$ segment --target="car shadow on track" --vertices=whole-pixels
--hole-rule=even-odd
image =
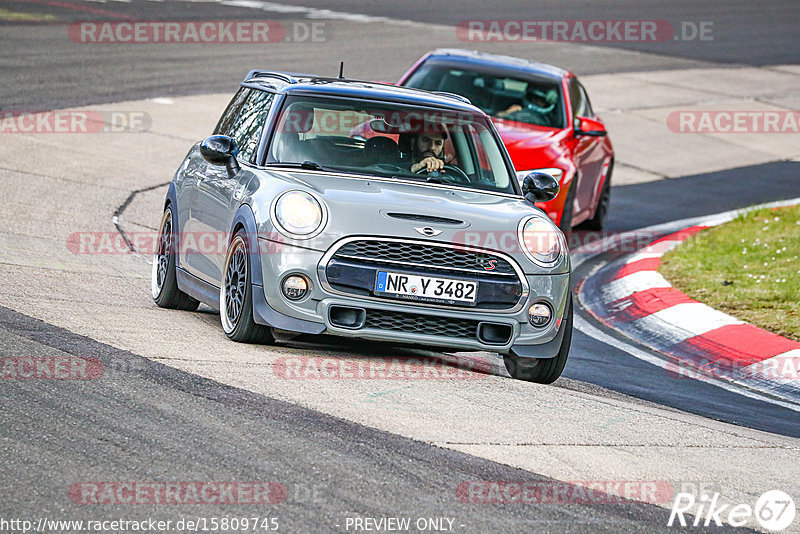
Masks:
[[[442,378],[455,374],[461,378],[470,373],[483,376],[494,375],[509,378],[501,357],[497,353],[485,352],[469,352],[447,353],[441,352],[436,348],[381,341],[382,342],[331,335],[296,335],[286,332],[276,331],[276,346],[281,347],[283,356],[298,358],[311,358],[346,361],[365,362],[379,377],[396,378],[413,378],[416,372],[423,368],[431,372],[439,372]],[[219,312],[203,305],[196,312],[210,328],[220,328]],[[410,367],[409,376],[391,376],[399,366],[404,374]]]

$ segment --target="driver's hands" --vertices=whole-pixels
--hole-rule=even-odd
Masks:
[[[514,104],[504,111],[498,114],[500,116],[504,116],[521,110],[522,109],[521,105],[518,104]]]
[[[428,156],[412,166],[410,171],[415,173],[421,171],[419,170],[425,169],[428,173],[437,171],[442,170],[444,166],[444,162],[440,159],[432,156]]]

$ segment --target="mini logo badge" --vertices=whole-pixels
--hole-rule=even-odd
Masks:
[[[484,269],[488,271],[494,270],[496,267],[497,260],[493,259],[487,261],[488,265],[484,266]]]
[[[414,229],[421,234],[430,237],[437,236],[442,233],[442,230],[437,230],[433,228],[429,227],[415,227]]]

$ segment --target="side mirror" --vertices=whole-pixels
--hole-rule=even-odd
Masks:
[[[525,199],[532,203],[539,202],[546,202],[552,200],[558,195],[560,188],[559,184],[555,178],[549,174],[541,172],[532,172],[523,179],[522,189]]]
[[[220,135],[213,135],[203,140],[200,146],[200,153],[207,162],[213,165],[225,166],[231,176],[235,174],[240,170],[236,157],[239,153],[239,149],[236,142],[231,137]]]
[[[597,120],[583,117],[576,117],[576,126],[574,129],[574,134],[577,138],[579,136],[602,137],[607,136],[607,132],[602,122]]]

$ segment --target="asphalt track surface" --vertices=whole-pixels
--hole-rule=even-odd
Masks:
[[[72,381],[64,387],[53,388],[46,381],[18,380],[4,385],[4,408],[0,416],[5,473],[14,473],[13,488],[6,485],[0,507],[0,517],[93,519],[135,515],[123,505],[81,505],[64,499],[71,484],[94,480],[279,482],[287,488],[285,501],[272,506],[204,505],[201,512],[189,505],[159,506],[147,511],[147,518],[176,521],[181,517],[277,517],[280,532],[343,532],[347,516],[452,518],[455,532],[652,532],[667,531],[669,511],[657,506],[635,503],[500,505],[460,504],[455,497],[460,482],[472,480],[507,480],[549,483],[551,479],[461,453],[449,451],[200,378],[114,348],[0,307],[0,338],[5,349],[36,357],[70,354],[101,359],[105,368],[100,381]]]
[[[614,6],[582,1],[559,2],[548,6],[533,6],[519,0],[501,4],[482,2],[317,2],[317,7],[348,15],[380,16],[442,25],[429,31],[429,39],[404,39],[403,25],[395,38],[373,39],[365,47],[359,32],[337,26],[335,20],[324,23],[324,42],[207,45],[201,44],[162,45],[158,44],[94,44],[74,42],[68,38],[67,24],[77,21],[184,20],[272,20],[303,19],[308,13],[259,8],[260,1],[249,2],[251,8],[213,2],[132,0],[128,2],[79,0],[58,2],[39,0],[2,0],[0,9],[48,21],[33,23],[5,22],[0,12],[0,33],[3,37],[3,83],[0,104],[4,109],[43,109],[153,97],[233,91],[244,73],[257,67],[294,71],[301,67],[317,74],[335,75],[340,60],[344,61],[348,78],[395,81],[422,53],[439,46],[469,48],[512,54],[562,66],[582,75],[606,73],[718,66],[719,61],[730,65],[791,63],[800,57],[800,44],[794,37],[800,11],[792,0],[771,3],[769,10],[754,2],[661,2],[658,6],[636,1],[615,2]],[[630,20],[711,21],[715,23],[712,41],[673,41],[653,43],[622,43],[611,46],[582,46],[577,50],[573,43],[485,43],[460,41],[454,28],[461,20],[475,19],[534,18],[545,20]],[[314,8],[314,3],[293,2]],[[318,19],[305,18],[309,24]]]
[[[287,500],[278,510],[258,510],[260,515],[279,516],[283,531],[342,531],[340,522],[346,515],[456,517],[463,531],[654,532],[666,525],[667,510],[646,504],[501,506],[464,506],[454,498],[455,487],[463,480],[548,480],[533,473],[394,435],[188,374],[0,307],[0,344],[7,350],[33,355],[91,355],[104,361],[106,371],[99,382],[72,381],[64,387],[53,388],[45,381],[5,381],[0,416],[0,444],[5,462],[0,517],[63,515],[116,517],[120,507],[75,507],[63,498],[69,485],[82,480],[276,480],[288,486]],[[63,25],[0,25],[4,40],[2,107],[35,109],[145,97],[232,90],[244,72],[266,57],[263,50],[217,47],[176,49],[63,46]],[[669,2],[657,6],[617,1],[613,9],[582,2],[564,2],[535,9],[536,19],[624,19],[714,20],[715,40],[708,46],[676,42],[670,46],[622,45],[601,64],[591,52],[578,58],[557,47],[547,47],[548,59],[585,73],[692,67],[717,62],[759,65],[797,62],[800,42],[794,39],[798,20],[795,2],[773,2],[768,10],[749,2]],[[565,379],[554,385],[611,397],[619,393],[702,416],[787,436],[800,437],[800,423],[795,413],[690,379],[664,386],[658,369],[576,330]],[[613,188],[609,231],[621,231],[798,195],[798,164],[788,162]],[[532,18],[528,3],[507,3],[500,10],[493,4],[436,2],[368,4],[341,2],[318,3],[326,9],[452,25],[467,19]],[[74,3],[136,18],[264,18],[254,11],[209,3],[159,3],[133,1],[127,4]],[[107,15],[45,3],[0,2],[2,8],[56,15],[64,20],[105,19]],[[332,59],[316,49],[277,59],[280,65],[305,60],[318,70]],[[371,78],[369,53],[352,60],[354,73]],[[240,515],[242,508],[207,507],[201,516]],[[418,57],[425,47],[415,43],[398,54],[407,63]],[[373,78],[393,79],[406,63],[384,67]],[[175,510],[149,510],[149,516],[175,519]],[[288,16],[270,12],[270,19]]]
[[[575,0],[552,2],[517,0],[498,2],[467,1],[463,2],[413,0],[405,2],[372,2],[366,4],[357,0],[342,0],[307,2],[300,0],[288,0],[288,4],[321,7],[336,11],[360,13],[456,26],[463,21],[476,20],[526,20],[549,21],[582,20],[665,20],[678,27],[681,22],[712,22],[712,40],[704,41],[675,39],[665,42],[608,43],[604,46],[681,58],[726,63],[756,65],[772,65],[796,62],[800,56],[800,43],[795,37],[800,21],[800,10],[797,3],[791,0],[781,0],[767,4],[745,0],[719,1],[700,1],[688,0],[643,2],[638,0],[619,0],[612,3]]]

